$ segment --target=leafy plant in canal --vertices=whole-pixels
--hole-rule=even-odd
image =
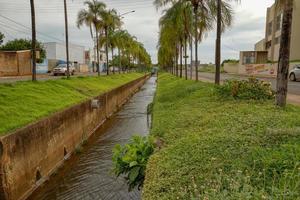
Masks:
[[[154,144],[153,139],[149,137],[133,136],[130,142],[123,146],[117,144],[113,150],[113,171],[116,176],[124,175],[128,185],[130,191],[137,187],[140,189],[143,185],[144,180],[145,176],[145,172],[147,161],[154,151]]]

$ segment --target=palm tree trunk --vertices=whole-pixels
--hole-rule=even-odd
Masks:
[[[178,58],[179,60],[178,56],[179,52],[178,54],[178,47],[176,44],[176,70],[175,68],[176,72],[176,76],[178,76],[179,67],[178,66]]]
[[[290,54],[291,29],[292,29],[293,7],[293,0],[286,0],[284,4],[284,11],[282,23],[282,29],[280,47],[278,66],[277,81],[276,106],[277,105],[283,107],[286,105],[287,92],[288,86],[289,62]]]
[[[190,39],[190,77],[191,81],[193,77],[192,78],[193,74],[193,67],[192,63],[193,59],[193,49],[192,40],[192,36]]]
[[[31,10],[32,32],[32,81],[36,81],[37,80],[36,77],[36,30],[35,15],[35,11],[34,0],[30,0]]]
[[[97,56],[97,68],[98,76],[100,76],[100,64],[99,49],[99,33],[97,28],[96,27],[95,25],[96,35],[96,42]]]
[[[66,0],[64,0],[64,6],[65,22],[65,29],[66,45],[66,52],[67,68],[67,78],[70,78],[70,74],[69,61],[70,63],[69,58],[69,42],[68,27],[68,21],[67,6]]]
[[[121,53],[120,48],[118,48],[118,52],[119,62],[119,75],[121,72]]]
[[[195,66],[196,80],[197,82],[199,80],[198,75],[198,31],[197,27],[198,23],[198,4],[196,5],[194,5],[194,12],[195,22],[194,26],[195,32],[195,37],[194,35],[195,39]]]
[[[114,54],[114,48],[112,46],[111,52],[112,56],[112,60],[113,61]],[[113,74],[115,74],[115,69],[114,64],[113,67]],[[112,62],[112,65],[114,63]]]
[[[187,37],[185,37],[184,48],[184,53],[185,57],[184,55],[185,63],[185,78],[187,81],[187,75],[188,77],[187,73],[188,75],[187,70]]]
[[[106,56],[107,67],[106,72],[108,76],[109,74],[109,65],[108,50],[108,38],[109,40],[108,35],[108,30],[106,27],[105,30],[106,44],[105,46]]]
[[[182,78],[182,71],[183,69],[182,70],[183,64],[183,53],[182,49],[183,45],[182,44],[182,40],[180,43],[180,78]]]
[[[221,17],[222,19],[221,10],[221,0],[217,0],[217,31],[216,46],[215,63],[216,67],[215,80],[215,84],[219,85],[220,83],[220,77],[221,53]]]

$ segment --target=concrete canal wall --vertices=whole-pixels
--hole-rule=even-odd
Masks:
[[[68,157],[75,151],[76,147],[89,137],[104,121],[121,107],[145,82],[149,76],[145,76],[113,90],[96,97],[100,104],[99,108],[92,108],[92,99],[69,108],[16,131],[9,135],[0,138],[0,200],[17,200],[24,199],[50,176],[57,168],[63,164],[64,160]]]

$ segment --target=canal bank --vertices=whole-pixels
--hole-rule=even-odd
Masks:
[[[118,199],[129,200],[140,199],[140,192],[137,190],[128,193],[128,188],[124,180],[121,178],[116,179],[111,172],[112,166],[112,149],[117,144],[126,144],[131,136],[135,134],[147,135],[149,131],[149,125],[151,120],[147,115],[147,105],[152,102],[156,88],[156,78],[150,78],[137,94],[133,96],[116,115],[113,115],[102,127],[98,129],[88,142],[82,149],[81,153],[74,156],[68,161],[65,164],[50,180],[32,195],[28,200],[50,200],[54,199],[61,200],[84,200],[107,199],[111,200]]]
[[[94,133],[97,128],[126,102],[130,96],[136,92],[145,82],[149,76],[144,76],[92,99],[58,113],[18,130],[12,134],[2,137],[0,141],[0,187],[1,199],[7,199],[11,200],[20,199],[24,199],[48,179],[48,176],[54,173],[75,150],[82,143]]]

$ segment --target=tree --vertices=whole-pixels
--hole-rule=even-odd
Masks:
[[[291,34],[293,15],[293,8],[294,0],[276,0],[277,5],[281,8],[283,9],[282,29],[281,34],[281,38],[279,54],[277,80],[276,106],[277,105],[283,108],[286,104],[287,93],[288,87],[288,78],[289,70],[290,50]]]
[[[217,0],[216,4],[216,15],[217,27],[216,48],[215,61],[216,67],[215,80],[215,84],[219,85],[220,83],[221,63],[221,35],[224,30],[225,32],[226,27],[230,26],[232,22],[232,11],[230,6],[228,3],[232,1],[238,2],[241,0]]]
[[[30,0],[31,11],[31,15],[32,31],[32,38],[31,42],[32,58],[32,81],[36,81],[36,30],[35,15],[35,11],[34,0]]]
[[[225,30],[225,26],[230,26],[232,19],[232,9],[229,3],[232,0],[225,0],[218,2],[210,0],[155,0],[154,3],[158,8],[167,5],[167,4],[176,2],[189,3],[193,8],[193,18],[194,16],[193,25],[193,30],[194,34],[193,35],[194,39],[195,59],[196,80],[198,80],[198,44],[204,37],[206,32],[210,31],[213,27],[213,22],[217,19],[219,19],[218,24],[222,27],[218,30]],[[219,17],[218,15],[219,12]]]
[[[3,33],[0,32],[0,44],[1,46],[3,42],[5,37]]]
[[[107,9],[103,10],[99,13],[99,17],[100,19],[97,25],[99,29],[103,30],[105,35],[106,40],[105,45],[106,58],[107,66],[107,75],[109,75],[109,66],[108,68],[109,60],[108,56],[109,42],[109,32],[112,31],[112,32],[117,28],[121,26],[121,21],[118,15],[116,10],[115,9],[105,10]]]
[[[77,19],[77,27],[79,28],[84,25],[88,26],[90,29],[90,33],[92,38],[95,43],[97,55],[97,66],[98,76],[100,76],[100,68],[99,66],[100,62],[99,43],[99,23],[100,19],[99,18],[99,14],[105,10],[106,6],[105,4],[96,0],[91,0],[93,1],[85,1],[84,3],[87,7],[87,9],[83,9],[79,11]],[[94,37],[94,33],[95,31],[95,35]],[[94,39],[95,37],[96,41]]]
[[[14,40],[8,41],[6,44],[0,47],[0,50],[9,51],[14,51],[27,50],[31,50],[32,48],[32,44],[31,40],[23,39],[16,39]],[[46,51],[44,47],[41,42],[36,41],[36,48],[40,53],[40,57],[41,58],[37,59],[38,64],[39,63],[43,62],[43,61],[46,57]]]

